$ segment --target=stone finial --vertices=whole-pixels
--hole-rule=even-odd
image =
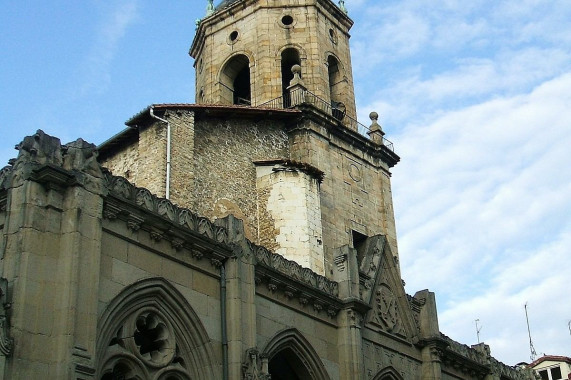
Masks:
[[[378,116],[379,116],[377,112],[371,112],[369,116],[372,122],[368,132],[367,133],[370,137],[372,141],[380,145],[384,144],[383,143],[383,137],[385,134],[382,129],[382,128],[378,123]]]
[[[348,11],[345,5],[345,4],[344,0],[339,0],[339,7],[343,13],[348,14]]]
[[[198,29],[200,25],[200,23],[203,21],[200,19],[196,19],[195,22],[195,28]]]
[[[297,64],[296,64],[292,66],[291,70],[294,76],[290,83],[290,87],[295,85],[299,85],[304,86],[304,82],[301,78],[301,66]]]
[[[288,96],[284,98],[284,105],[287,107],[295,106],[305,102],[306,87],[301,77],[301,66],[297,64],[294,64],[291,69],[294,77],[290,82],[290,84],[287,88],[288,92]]]
[[[214,7],[213,0],[208,0],[208,4],[206,10],[206,17],[211,16],[214,12],[215,8]]]

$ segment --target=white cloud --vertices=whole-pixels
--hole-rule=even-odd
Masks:
[[[105,91],[111,80],[111,73],[110,75],[111,64],[114,58],[120,43],[128,28],[138,17],[137,11],[138,9],[137,0],[124,0],[118,4],[114,3],[112,8],[106,11],[103,17],[104,21],[99,27],[94,44],[88,54],[83,65],[79,69],[79,77],[77,80],[83,82],[79,87],[80,90],[78,95],[84,95],[91,92],[99,94]]]
[[[494,99],[461,110],[435,114],[427,125],[412,124],[397,137],[396,147],[403,160],[393,171],[393,188],[402,270],[410,294],[427,287],[436,292],[441,314],[441,329],[453,338],[465,342],[475,342],[475,318],[485,322],[486,338],[499,358],[512,364],[525,359],[525,350],[514,350],[513,339],[524,339],[512,321],[523,313],[522,305],[528,300],[542,310],[557,310],[559,317],[571,319],[571,306],[563,301],[568,291],[565,269],[571,265],[571,256],[568,252],[571,236],[571,160],[569,153],[571,109],[571,72],[542,84],[529,93]],[[554,324],[536,326],[539,344],[541,337],[562,333],[566,325],[561,321],[558,331]],[[548,350],[563,349],[566,337],[561,335],[544,346]],[[548,304],[559,298],[554,308]]]

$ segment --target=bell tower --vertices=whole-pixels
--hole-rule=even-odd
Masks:
[[[258,106],[287,95],[287,90],[293,77],[292,66],[299,65],[301,69],[301,78],[307,91],[326,102],[333,108],[343,109],[347,114],[355,119],[356,114],[348,32],[354,23],[347,15],[342,1],[337,5],[330,0],[224,0],[216,6],[209,0],[206,17],[197,23],[197,31],[189,53],[195,60],[196,82],[196,104],[230,104]]]

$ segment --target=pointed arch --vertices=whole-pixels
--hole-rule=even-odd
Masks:
[[[374,380],[404,380],[404,379],[401,374],[398,373],[394,367],[388,366],[390,367],[386,367],[379,372],[373,379]]]
[[[190,305],[178,290],[163,278],[149,278],[137,282],[127,287],[112,300],[98,321],[97,353],[96,357],[97,377],[105,379],[114,371],[130,371],[138,376],[146,371],[150,373],[169,373],[176,374],[175,379],[207,379],[220,378],[220,365],[216,360],[211,342],[201,321]]]
[[[222,66],[219,76],[220,103],[225,104],[235,104],[250,105],[252,100],[251,69],[252,59],[244,52],[240,52],[229,57]]]
[[[316,380],[329,380],[330,378],[319,356],[315,350],[303,335],[296,328],[288,328],[276,334],[267,344],[263,352],[269,359],[269,371],[273,379],[279,380],[283,379]],[[281,378],[278,374],[282,374]]]

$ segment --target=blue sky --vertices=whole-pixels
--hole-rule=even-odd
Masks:
[[[530,359],[524,305],[527,301],[536,352],[571,356],[571,312],[569,271],[571,258],[571,2],[565,0],[467,1],[345,0],[355,24],[350,34],[359,120],[367,124],[369,111],[378,111],[381,123],[402,161],[393,169],[393,189],[402,272],[408,294],[427,288],[436,293],[442,332],[466,344],[476,344],[476,319],[480,319],[481,339],[492,346],[492,354],[509,365]],[[206,0],[173,0],[160,3],[148,0],[31,1],[3,3],[0,68],[1,164],[17,154],[13,146],[39,128],[68,142],[80,136],[97,145],[124,128],[123,122],[151,103],[194,102],[194,72],[188,52],[195,30],[195,20],[204,16]]]

